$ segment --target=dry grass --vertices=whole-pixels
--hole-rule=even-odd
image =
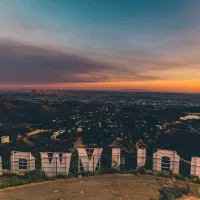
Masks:
[[[145,175],[140,176],[130,175],[124,174],[126,175],[109,174],[111,175],[103,175],[92,177],[87,177],[58,180],[50,182],[37,184],[4,189],[0,190],[0,199],[25,200],[72,200],[112,200],[144,200],[157,199],[159,194],[158,190],[165,184],[169,182],[169,179],[157,178],[153,176]],[[186,185],[186,183],[177,180],[177,184]]]

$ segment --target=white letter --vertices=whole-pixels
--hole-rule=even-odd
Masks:
[[[103,149],[101,148],[93,148],[88,150],[94,150],[92,154],[90,160],[88,157],[86,150],[86,148],[77,148],[78,154],[79,154],[79,158],[81,161],[85,172],[91,172],[95,171],[95,170],[100,159],[101,155]]]
[[[45,172],[47,176],[51,177],[52,176],[56,176],[57,174],[61,174],[68,175],[69,171],[70,164],[71,160],[71,153],[64,153],[54,152],[56,153],[48,152],[40,152],[41,156],[42,168],[44,172]]]
[[[11,152],[11,171],[12,173],[21,174],[21,173],[23,174],[28,171],[31,171],[35,169],[35,159],[31,154],[31,152]]]
[[[163,169],[164,170],[168,170],[166,171],[172,170],[172,172],[178,174],[179,172],[179,168],[180,158],[175,151],[167,150],[159,150],[153,154],[153,170],[160,171]]]
[[[146,163],[146,149],[137,149],[137,166],[144,166]]]
[[[2,158],[0,156],[0,175],[2,175]]]
[[[112,148],[112,167],[119,168],[120,168],[121,158],[121,149],[119,148]]]
[[[191,162],[191,175],[200,177],[200,157],[192,157]]]

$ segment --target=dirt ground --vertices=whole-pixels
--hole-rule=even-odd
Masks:
[[[145,175],[144,176],[126,175],[103,175],[99,176],[91,177],[73,178],[75,179],[58,180],[50,182],[21,186],[10,188],[0,190],[0,200],[149,200],[158,196],[158,189],[161,187],[160,184],[165,184],[167,180]]]

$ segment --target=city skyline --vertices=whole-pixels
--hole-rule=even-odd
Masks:
[[[200,60],[199,55],[200,43],[198,38],[200,29],[200,2],[196,0],[124,0],[104,0],[100,1],[84,0],[52,1],[40,0],[12,0],[8,1],[2,0],[0,4],[0,21],[1,25],[0,38],[0,88],[24,88],[67,89],[110,90],[137,89],[150,91],[171,92],[200,93]]]

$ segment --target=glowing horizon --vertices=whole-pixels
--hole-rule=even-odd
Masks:
[[[0,88],[2,89],[51,89],[72,90],[109,90],[107,91],[132,90],[148,92],[162,92],[183,93],[200,93],[200,80],[194,80],[190,81],[173,81],[175,82],[167,81],[156,81],[134,82],[111,82],[89,83],[71,83],[65,84],[67,83],[61,83],[53,85],[53,84],[40,85],[34,84],[36,85],[2,85],[4,86]]]

